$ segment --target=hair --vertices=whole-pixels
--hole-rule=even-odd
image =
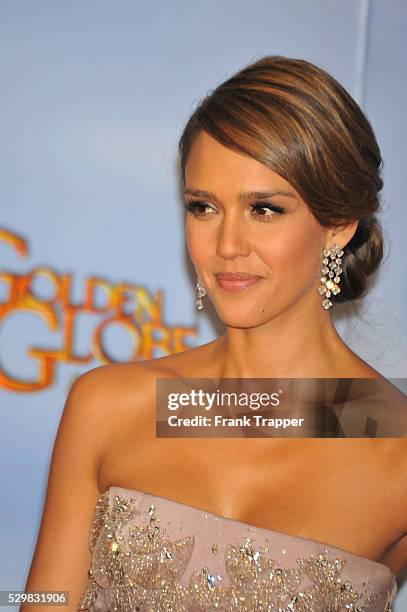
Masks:
[[[380,207],[379,193],[383,186],[381,172],[383,164],[380,150],[370,123],[356,102],[340,83],[321,68],[305,60],[269,55],[249,64],[222,83],[201,100],[188,120],[179,141],[182,178],[185,184],[185,167],[191,147],[197,135],[203,130],[225,146],[260,162],[288,181],[297,191],[322,227],[338,227],[357,219],[358,224],[355,234],[343,249],[341,284],[341,292],[331,298],[338,302],[353,300],[365,295],[368,285],[368,277],[378,268],[383,256],[383,234],[376,214]]]

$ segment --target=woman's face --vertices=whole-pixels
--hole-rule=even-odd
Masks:
[[[264,324],[292,308],[297,308],[302,304],[307,308],[321,310],[321,297],[317,291],[320,281],[321,251],[326,245],[326,229],[319,224],[297,192],[286,180],[257,161],[227,148],[201,130],[192,145],[185,169],[186,192],[185,199],[190,208],[186,217],[186,235],[189,252],[197,273],[222,321],[228,326],[248,328]],[[250,281],[228,280],[217,275],[238,272],[259,277]],[[252,192],[264,192],[260,196]]]

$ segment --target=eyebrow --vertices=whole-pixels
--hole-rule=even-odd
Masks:
[[[275,196],[283,196],[292,198],[296,198],[296,196],[293,192],[289,191],[281,190],[275,190],[273,191],[256,191],[240,192],[239,195],[242,200],[252,199],[253,197],[258,198],[265,198]],[[195,189],[189,189],[189,188],[185,190],[185,195],[193,195],[203,197],[211,198],[217,200],[216,194],[210,191]]]

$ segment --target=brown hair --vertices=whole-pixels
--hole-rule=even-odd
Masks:
[[[320,224],[325,227],[336,227],[353,220],[359,221],[356,233],[345,247],[342,260],[341,291],[334,299],[342,302],[360,297],[366,292],[368,276],[376,270],[383,258],[383,236],[376,214],[380,206],[379,192],[384,185],[380,175],[383,164],[379,147],[370,123],[358,105],[346,90],[327,72],[308,61],[271,55],[264,57],[245,67],[211,91],[199,103],[187,122],[179,142],[182,176],[185,184],[185,167],[190,149],[197,134],[203,130],[227,147],[257,160],[284,178],[296,189]]]

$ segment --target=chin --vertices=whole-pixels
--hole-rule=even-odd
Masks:
[[[253,312],[253,309],[245,311],[236,309],[232,310],[231,308],[221,308],[217,309],[215,305],[215,308],[219,317],[225,326],[235,328],[240,328],[247,329],[254,328],[263,324],[270,320],[270,315],[267,316],[266,313]]]

